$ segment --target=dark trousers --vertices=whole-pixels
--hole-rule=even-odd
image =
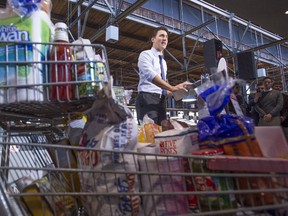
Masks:
[[[160,94],[144,92],[139,92],[136,98],[136,100],[135,105],[137,114],[137,118],[139,125],[143,118],[146,114],[147,114],[149,118],[151,118],[156,124],[161,125],[161,121],[166,119],[166,103],[165,96]]]

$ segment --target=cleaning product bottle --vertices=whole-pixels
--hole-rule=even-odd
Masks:
[[[41,63],[47,59],[48,47],[44,43],[50,42],[51,37],[51,33],[53,29],[49,14],[51,9],[51,0],[42,0],[40,5],[26,2],[24,6],[31,7],[33,4],[33,10],[28,14],[20,14],[21,10],[16,7],[20,1],[7,1],[7,5],[5,9],[0,9],[0,103],[28,102],[33,101],[44,101],[43,75],[46,73],[46,65]],[[14,62],[25,62],[20,64]],[[20,7],[24,10],[25,8]]]
[[[51,50],[50,59],[52,62],[50,69],[50,81],[51,85],[50,94],[50,99],[53,101],[65,101],[73,99],[74,95],[73,85],[66,82],[72,82],[73,78],[72,56],[69,44],[65,45],[65,43],[69,43],[68,34],[68,29],[66,24],[62,22],[55,23],[55,29],[54,42],[64,43],[60,45],[54,45]]]

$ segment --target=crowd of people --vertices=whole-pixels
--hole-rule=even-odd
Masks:
[[[251,117],[254,121],[255,126],[282,126],[285,135],[288,140],[288,94],[282,92],[282,83],[277,81],[273,81],[272,77],[264,77],[262,80],[258,80],[255,91],[248,95],[247,103],[245,100],[238,100],[240,106],[245,107],[244,110],[245,115]],[[236,93],[240,96],[237,97],[243,98],[243,93],[242,95],[240,91]]]

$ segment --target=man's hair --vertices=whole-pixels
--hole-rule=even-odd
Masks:
[[[168,35],[169,33],[169,32],[167,28],[165,27],[159,27],[157,28],[156,28],[152,31],[150,39],[155,38],[153,37],[157,37],[156,36],[158,32],[158,31],[163,30],[167,32]]]
[[[267,76],[268,77],[264,77],[262,81],[264,84],[264,81],[268,79],[272,81],[273,83],[273,79],[272,78]]]

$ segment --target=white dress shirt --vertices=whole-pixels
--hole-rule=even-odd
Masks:
[[[141,52],[138,59],[139,77],[140,78],[138,86],[138,92],[148,92],[153,93],[162,94],[162,89],[151,82],[158,74],[161,78],[161,69],[160,65],[159,56],[162,54],[152,47],[150,50],[146,50]],[[164,58],[162,62],[165,74],[165,77],[167,77],[167,64]]]

